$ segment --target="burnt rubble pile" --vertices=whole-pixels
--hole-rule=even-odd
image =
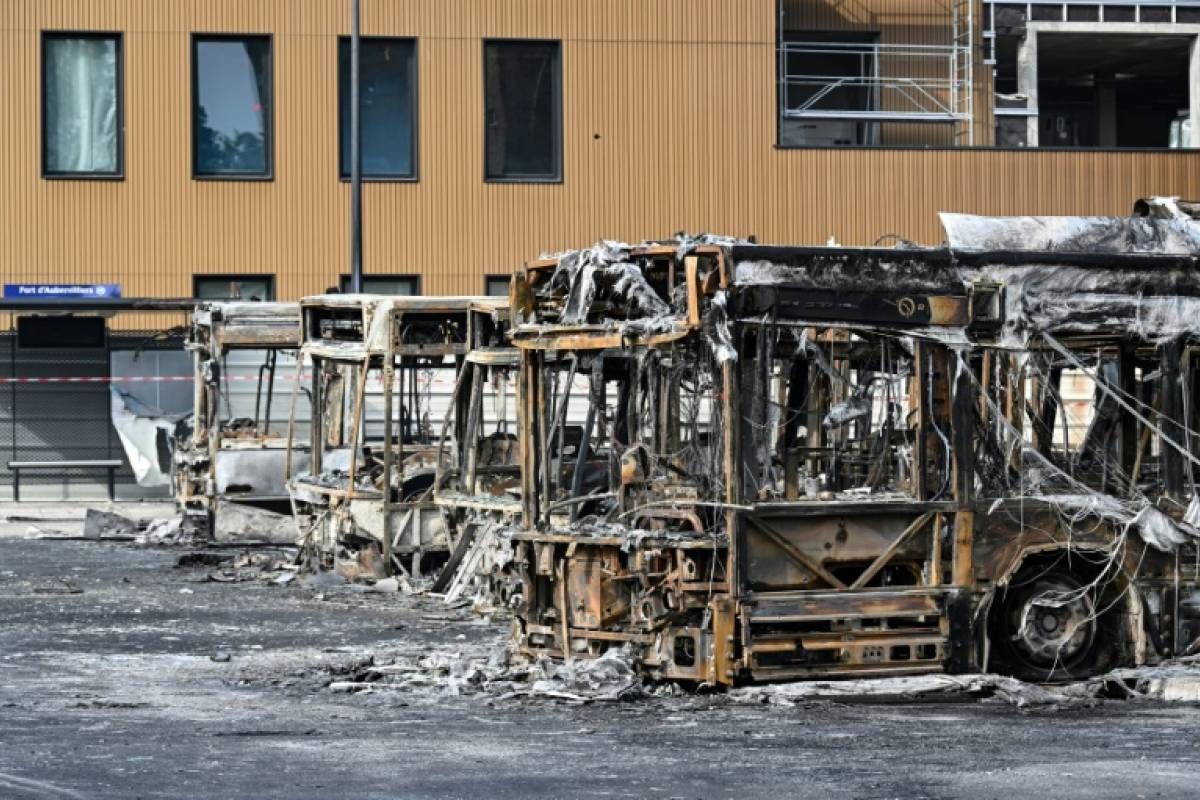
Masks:
[[[514,659],[503,646],[463,648],[442,648],[417,655],[375,656],[351,670],[334,674],[328,687],[329,691],[356,693],[389,691],[431,700],[454,696],[477,697],[498,702],[520,698],[543,699],[570,703],[628,701],[642,698],[683,693],[681,688],[649,683],[636,668],[634,653],[627,649],[612,649],[597,659],[560,663],[544,658],[533,660]]]
[[[260,551],[234,553],[206,551],[192,551],[179,557],[176,564],[178,569],[201,568],[206,570],[205,580],[210,582],[229,583],[256,582],[282,586],[293,582],[297,575],[294,552],[280,551]]]
[[[1200,665],[1195,658],[1184,658],[1153,667],[1120,669],[1081,681],[1052,684],[1036,684],[997,674],[943,674],[881,678],[865,680],[815,681],[738,687],[727,694],[736,703],[792,705],[820,700],[857,702],[873,700],[880,702],[923,701],[954,697],[969,697],[992,703],[1011,705],[1021,709],[1054,710],[1098,705],[1108,701],[1125,702],[1200,702]]]
[[[490,703],[520,700],[547,701],[569,704],[642,701],[703,696],[714,702],[792,706],[818,702],[877,703],[915,702],[942,699],[968,699],[1032,710],[1055,710],[1111,703],[1200,702],[1200,660],[1188,657],[1151,667],[1118,669],[1082,681],[1039,685],[1003,675],[985,673],[918,675],[863,679],[819,680],[742,686],[715,693],[704,687],[652,681],[639,669],[637,652],[631,647],[613,648],[596,658],[563,662],[543,657],[528,659],[512,655],[499,641],[441,647],[414,655],[382,654],[355,657],[348,662],[326,665],[327,691],[354,694],[393,693],[411,700],[434,702],[453,697],[474,698]]]
[[[137,520],[112,511],[90,508],[86,512],[83,527],[84,539],[131,542],[140,546],[193,546],[201,542],[195,532],[182,525],[182,518],[178,516]]]
[[[473,698],[489,703],[519,700],[547,701],[571,704],[642,701],[703,696],[714,702],[791,706],[816,702],[881,703],[914,702],[940,699],[969,699],[1033,710],[1054,710],[1116,702],[1200,702],[1200,658],[1182,658],[1155,666],[1119,669],[1084,680],[1041,685],[990,673],[916,675],[865,679],[820,680],[743,686],[715,693],[704,687],[649,680],[639,668],[637,651],[629,647],[613,648],[596,658],[563,662],[543,657],[529,659],[514,655],[498,639],[430,648],[419,653],[381,653],[357,656],[321,666],[328,678],[324,688],[335,693],[364,694],[393,693],[408,700],[434,702],[454,697]]]

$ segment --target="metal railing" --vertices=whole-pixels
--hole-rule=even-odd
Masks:
[[[971,91],[969,70],[963,68],[963,48],[956,45],[928,45],[798,41],[780,43],[781,113],[788,119],[836,119],[861,121],[944,122],[970,121],[971,113],[968,98]],[[800,59],[811,62],[817,59],[834,60],[856,65],[855,69],[816,72],[793,68],[793,62]]]

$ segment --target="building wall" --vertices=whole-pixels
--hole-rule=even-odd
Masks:
[[[1200,197],[1200,157],[1192,153],[1008,152],[981,150],[801,150],[776,148],[776,2],[766,0],[364,0],[364,34],[419,37],[419,182],[377,183],[365,186],[365,260],[367,273],[420,272],[425,293],[480,293],[485,273],[505,272],[543,251],[585,245],[601,237],[634,240],[687,230],[758,236],[761,242],[870,244],[885,233],[933,243],[942,239],[935,213],[942,210],[995,214],[1122,214],[1147,193]],[[0,7],[0,203],[3,214],[0,266],[6,281],[120,281],[127,296],[186,296],[194,273],[273,272],[281,300],[316,293],[333,284],[348,261],[348,188],[337,176],[336,37],[348,32],[348,0],[6,0]],[[44,180],[40,174],[40,30],[112,30],[124,33],[126,179],[118,181]],[[271,33],[274,37],[275,175],[270,182],[195,181],[190,177],[190,36],[193,32]],[[558,185],[485,184],[483,180],[482,43],[483,37],[552,38],[563,41],[564,181]]]

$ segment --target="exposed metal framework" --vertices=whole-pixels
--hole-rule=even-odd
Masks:
[[[1175,24],[1196,21],[1189,19],[1180,19],[1179,9],[1200,10],[1200,0],[1107,0],[1103,2],[1093,2],[1089,0],[1039,0],[1035,2],[1015,3],[998,0],[983,0],[984,12],[984,28],[982,34],[988,54],[985,64],[994,64],[996,59],[996,38],[995,15],[996,6],[1025,6],[1025,20],[1044,22],[1063,22],[1080,21]],[[1095,10],[1095,19],[1080,16],[1087,10]],[[1034,19],[1034,8],[1038,9],[1037,20]],[[1119,15],[1112,12],[1116,9],[1120,9]]]
[[[974,144],[974,68],[975,26],[974,3],[969,0],[954,0],[951,10],[949,45],[868,42],[830,41],[780,41],[778,46],[780,107],[782,116],[789,119],[816,119],[873,122],[955,123],[957,138],[965,138],[969,144]],[[855,59],[858,67],[853,73],[831,74],[832,70],[801,68],[794,62],[803,57]]]
[[[1169,10],[1169,22],[1178,22],[1178,8],[1200,8],[1200,0],[1106,0],[1099,2],[1092,0],[1037,0],[1033,2],[1015,3],[1004,0],[982,0],[990,12],[996,5],[1015,6],[1025,6],[1027,19],[1032,17],[1034,7],[1045,9],[1058,9],[1061,14],[1059,20],[1041,18],[1041,21],[1073,21],[1071,14],[1071,7],[1097,9],[1100,21],[1105,21],[1105,13],[1108,8],[1133,8],[1134,20],[1129,20],[1123,14],[1118,21],[1164,21],[1159,19],[1143,19],[1143,9]],[[992,20],[989,12],[988,21]]]
[[[461,412],[471,399],[478,418],[483,386],[466,396],[460,391],[465,373],[473,377],[482,371],[466,363],[478,329],[500,325],[491,318],[503,316],[502,299],[477,297],[392,297],[373,295],[329,295],[304,299],[300,304],[303,334],[301,364],[311,364],[311,452],[307,461],[288,463],[288,486],[306,559],[314,566],[340,569],[346,574],[369,572],[420,578],[447,561],[455,546],[448,513],[433,501],[432,490],[445,441],[434,428],[439,419],[452,427],[451,444],[462,441],[469,415]],[[434,382],[456,387],[449,409],[433,393]],[[301,421],[293,415],[289,431],[289,454],[297,450],[290,437]]]
[[[1185,602],[1200,587],[1196,432],[1192,430],[1200,371],[1195,286],[1200,247],[1189,207],[1148,203],[1132,218],[995,218],[943,215],[947,247],[837,248],[766,246],[718,238],[623,245],[610,242],[529,262],[513,278],[511,343],[519,352],[521,520],[500,534],[479,540],[487,586],[510,585],[497,599],[514,610],[511,650],[529,657],[578,663],[622,648],[649,677],[709,684],[950,671],[995,671],[1031,680],[1072,679],[1200,651],[1200,616]],[[567,419],[573,396],[589,405],[582,427]]]
[[[956,141],[961,141],[965,137],[967,146],[975,145],[974,102],[975,91],[974,74],[976,23],[974,14],[975,0],[954,0],[952,11],[952,23],[954,42],[951,83],[952,87],[951,96],[956,110],[960,110],[962,115],[959,119],[963,123],[955,128]]]
[[[185,347],[194,355],[193,416],[190,428],[177,433],[172,480],[177,501],[188,529],[207,538],[221,534],[250,507],[278,510],[288,499],[283,465],[286,457],[285,420],[272,418],[279,354],[294,358],[300,344],[300,309],[298,303],[236,302],[206,302],[195,307]],[[228,356],[236,350],[262,360],[258,368],[253,417],[234,415],[231,409]],[[307,464],[307,442],[298,445],[294,459]]]

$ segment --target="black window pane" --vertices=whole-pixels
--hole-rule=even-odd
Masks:
[[[66,34],[46,37],[44,41],[44,92],[45,114],[43,128],[46,173],[72,174],[114,174],[119,171],[120,103],[119,96],[118,39],[113,36],[82,36]]]
[[[194,69],[194,123],[195,172],[202,175],[228,174],[269,175],[270,120],[271,111],[270,40],[264,37],[241,38],[197,38],[195,42]]]
[[[414,41],[405,39],[363,39],[360,44],[360,116],[362,155],[362,174],[367,177],[409,178],[415,176],[415,120]],[[350,42],[343,38],[339,43],[339,80],[340,170],[343,177],[350,175]]]
[[[419,294],[419,280],[416,276],[406,275],[390,275],[386,276],[374,275],[364,275],[362,279],[362,293],[367,294],[407,296],[415,296]],[[351,276],[344,274],[340,276],[339,287],[341,292],[348,294],[351,290]]]
[[[506,275],[489,275],[485,277],[485,294],[491,296],[505,296],[509,295],[510,276]]]
[[[274,299],[273,280],[271,276],[235,275],[226,276],[195,276],[194,281],[194,297],[198,299],[216,300],[270,301]]]
[[[488,178],[512,179],[557,180],[560,176],[560,133],[559,46],[557,42],[487,42],[485,46],[485,82],[486,174]]]

